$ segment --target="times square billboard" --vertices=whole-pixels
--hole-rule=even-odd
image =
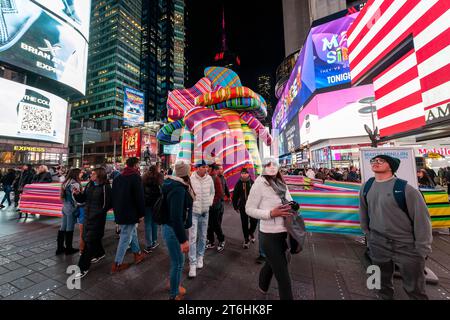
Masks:
[[[0,2],[0,60],[7,63],[57,81],[73,88],[84,95],[86,88],[86,78],[91,0],[6,0]]]
[[[313,94],[316,90],[329,88],[341,85],[351,83],[347,42],[347,31],[360,13],[354,9],[345,12],[350,13],[333,21],[321,24],[311,28],[310,32],[300,52],[295,66],[288,81],[274,112],[272,123],[274,129],[278,129],[280,132],[284,131],[287,125],[292,119],[296,117],[299,111]]]

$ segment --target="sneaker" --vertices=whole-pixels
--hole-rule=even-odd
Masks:
[[[148,254],[152,253],[152,247],[147,247],[142,250],[147,254]]]
[[[127,263],[123,263],[119,265],[120,264],[113,263],[111,273],[114,274],[120,272],[129,268],[131,266]]]
[[[221,242],[219,242],[217,249],[218,252],[220,252],[224,250],[225,245],[225,241]]]
[[[4,205],[0,205],[0,209],[2,209],[6,207]]]
[[[104,258],[105,258],[105,254],[99,257],[96,257],[92,259],[91,258],[91,263],[95,263],[93,264],[97,263]]]
[[[254,242],[255,244],[256,240],[253,234],[251,234],[250,236],[250,240],[253,244]]]
[[[187,292],[185,288],[181,286],[179,286],[179,295],[183,296],[186,295],[186,291]]]
[[[152,250],[153,250],[157,248],[160,244],[157,242],[156,242],[150,247],[151,249]]]
[[[247,239],[245,242],[244,240],[243,247],[245,249],[249,249],[250,245],[250,243]]]
[[[256,260],[256,263],[259,264],[263,264],[265,261],[266,260],[265,257],[264,257],[260,255]]]
[[[258,284],[258,288],[259,292],[265,295],[269,292],[268,291],[264,291]]]
[[[199,269],[202,269],[204,265],[203,257],[198,257],[197,262],[197,266],[195,266]]]
[[[182,295],[178,295],[175,297],[170,297],[169,300],[183,300],[184,298],[184,296]]]
[[[88,270],[84,271],[83,271],[79,273],[78,272],[75,276],[75,279],[80,279],[87,275],[88,271]]]
[[[189,274],[189,278],[195,278],[196,276],[196,266],[194,265],[190,265]]]
[[[209,243],[209,241],[206,245],[206,249],[211,249],[215,248],[215,244],[213,243]]]

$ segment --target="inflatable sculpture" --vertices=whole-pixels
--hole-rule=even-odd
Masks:
[[[261,122],[267,115],[267,104],[263,97],[248,88],[243,86],[237,74],[230,69],[218,67],[210,67],[205,69],[204,78],[200,79],[194,87],[187,89],[181,89],[170,92],[167,102],[168,117],[170,122],[159,131],[157,137],[161,144],[166,145],[180,143],[180,149],[177,160],[193,163],[199,160],[216,161],[223,165],[225,177],[231,192],[240,176],[241,169],[245,167],[253,177],[261,173],[261,162],[257,142],[257,137],[267,145],[271,146],[272,138]]]

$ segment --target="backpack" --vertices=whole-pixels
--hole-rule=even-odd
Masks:
[[[152,214],[153,222],[159,225],[167,224],[169,220],[169,212],[167,202],[167,196],[161,189],[161,187],[159,187],[161,192],[160,191],[160,195],[153,206]]]
[[[393,188],[393,192],[394,198],[397,204],[400,208],[407,216],[413,226],[413,222],[409,214],[407,206],[406,201],[405,189],[407,184],[407,181],[397,178],[397,180],[396,180]],[[367,206],[367,195],[375,179],[374,177],[373,177],[368,180],[364,186],[363,192],[363,196],[366,204]]]

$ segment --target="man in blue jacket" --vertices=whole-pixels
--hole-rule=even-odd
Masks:
[[[134,254],[135,263],[137,264],[143,261],[144,256],[140,249],[137,233],[137,225],[141,218],[145,217],[145,204],[143,186],[139,171],[139,159],[134,157],[126,160],[126,167],[120,176],[116,177],[113,182],[112,192],[113,206],[115,221],[120,227],[120,238],[116,254],[115,261],[112,267],[112,273],[116,273],[128,268],[130,264],[122,263],[131,240],[131,249]]]

